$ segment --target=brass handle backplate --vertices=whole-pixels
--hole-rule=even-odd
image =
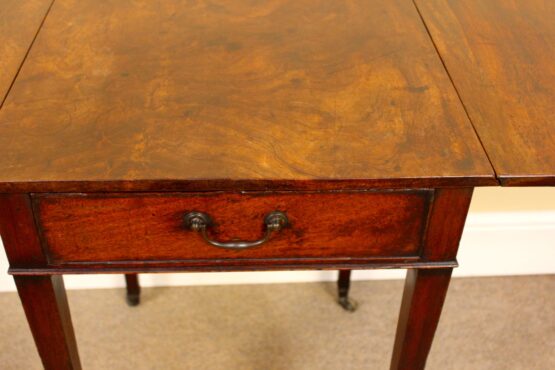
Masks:
[[[199,232],[204,240],[209,244],[216,247],[228,249],[244,249],[259,246],[267,242],[270,238],[273,232],[276,232],[289,225],[289,221],[285,213],[280,211],[275,211],[271,212],[264,217],[265,231],[264,236],[260,239],[253,241],[232,241],[224,242],[211,239],[206,230],[214,224],[211,217],[207,214],[202,212],[193,211],[185,214],[184,217],[184,223],[186,228],[193,231]]]

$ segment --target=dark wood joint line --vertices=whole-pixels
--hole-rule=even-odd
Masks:
[[[473,188],[456,188],[452,189],[438,189],[436,190],[428,223],[421,257],[425,260],[430,261],[447,261],[454,260],[456,257],[473,192]]]
[[[42,225],[42,222],[40,214],[39,203],[34,193],[30,194],[31,209],[33,213],[34,217],[35,228],[36,228],[42,252],[46,260],[47,265],[53,265],[54,259],[50,252],[46,239],[44,235],[44,229]]]
[[[55,0],[50,0],[50,3],[32,39],[25,53],[9,86],[4,96],[0,96],[0,109],[2,108],[17,78],[34,44],[48,16],[53,5]]]

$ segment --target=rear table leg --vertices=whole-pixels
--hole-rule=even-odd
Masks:
[[[129,306],[137,306],[140,302],[140,287],[138,279],[138,274],[125,274],[126,286],[127,291],[126,296],[126,300]]]
[[[340,270],[337,283],[338,291],[338,302],[346,311],[353,312],[357,309],[357,303],[349,298],[350,280],[351,270]]]

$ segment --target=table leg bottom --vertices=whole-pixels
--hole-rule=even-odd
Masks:
[[[439,320],[450,280],[452,268],[443,269],[408,269],[404,290],[391,364],[391,370],[419,370],[424,369],[427,358]]]
[[[137,306],[140,302],[140,291],[141,291],[139,282],[138,278],[138,274],[125,274],[126,286],[126,301],[129,306]]]
[[[351,270],[339,270],[337,285],[338,291],[338,302],[340,306],[349,312],[354,312],[357,307],[357,303],[353,300],[349,298],[350,280],[351,274]]]

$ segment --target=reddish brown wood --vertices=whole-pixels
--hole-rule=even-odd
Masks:
[[[11,264],[11,272],[18,275],[64,273],[150,272],[173,271],[241,271],[268,269],[280,270],[287,269],[326,268],[344,268],[348,266],[355,268],[389,268],[412,267],[426,267],[430,268],[445,267],[445,264],[438,264],[422,262],[416,262],[414,258],[402,257],[397,259],[393,258],[340,258],[334,259],[308,258],[291,260],[278,258],[261,260],[243,259],[238,261],[220,260],[217,267],[213,262],[201,261],[195,263],[174,261],[154,262],[149,264],[139,261],[124,261],[120,264],[113,262],[108,266],[100,264],[81,264],[77,266],[55,269],[40,269],[36,267],[46,265],[46,260],[43,256],[34,227],[28,195],[10,195],[2,194],[0,198],[0,229]],[[448,261],[448,266],[454,266],[453,261]]]
[[[43,253],[36,227],[29,195],[25,194],[0,194],[0,234],[2,237],[4,247],[11,267],[16,268],[21,267],[34,268],[47,265],[47,261],[46,257]]]
[[[15,276],[15,280],[22,303],[42,361],[45,368],[58,370],[71,369],[80,369],[75,340],[63,284],[62,276]],[[39,268],[47,264],[46,258],[42,251],[32,211],[30,196],[25,194],[0,194],[0,232],[11,268]]]
[[[53,0],[1,0],[0,6],[0,109],[9,90],[42,22]]]
[[[420,370],[425,368],[426,359],[431,347],[433,339],[438,323],[451,276],[452,268],[431,270],[421,269],[408,269],[404,290],[391,365],[391,370]]]
[[[49,274],[75,273],[258,270],[306,268],[423,268],[409,273],[392,367],[396,369],[423,368],[444,299],[471,194],[469,187],[496,183],[493,171],[412,2],[401,0],[351,1],[289,0],[254,3],[248,0],[222,0],[217,7],[204,0],[192,6],[187,2],[138,2],[56,0],[0,112],[0,193],[22,193],[0,196],[0,228],[18,289],[44,365],[49,369],[80,368],[61,276]],[[207,211],[218,223],[210,235],[220,240],[260,238],[265,214],[276,209],[287,212],[293,226],[274,235],[269,243],[253,250],[229,251],[209,246],[196,234],[183,228],[181,217],[187,210]],[[140,288],[129,275],[130,291]],[[390,190],[438,188],[443,190],[394,191]],[[28,192],[59,194],[35,194],[32,207]]]
[[[250,191],[316,191],[335,190],[342,191],[346,190],[379,189],[389,190],[394,189],[402,190],[424,188],[463,187],[470,187],[500,185],[494,176],[466,177],[446,177],[423,178],[381,179],[346,179],[328,180],[324,179],[304,180],[295,179],[290,180],[272,179],[248,180],[214,179],[190,180],[146,180],[124,181],[117,180],[111,181],[70,181],[52,182],[44,181],[34,182],[0,183],[0,188],[6,193],[22,193],[37,192],[41,193],[62,192],[120,192],[124,191],[135,192],[167,192]]]
[[[197,260],[212,260],[219,266],[222,260],[249,260],[278,258],[303,259],[390,257],[415,257],[419,254],[431,192],[427,191],[396,192],[271,193],[227,193],[103,195],[66,194],[36,196],[37,207],[44,238],[52,263],[99,261],[112,262],[123,261]],[[217,225],[209,231],[213,239],[225,241],[234,239],[255,240],[260,238],[264,230],[263,218],[274,209],[286,212],[292,225],[274,234],[268,243],[256,248],[241,250],[226,250],[209,245],[197,233],[184,228],[183,215],[190,211],[207,212]]]
[[[78,191],[179,190],[245,190],[238,185],[278,187],[337,186],[334,182],[353,181],[367,186],[455,186],[494,183],[493,171],[412,3],[404,0],[354,1],[292,0],[253,3],[249,0],[225,0],[214,6],[203,0],[196,7],[182,1],[145,2],[140,6],[135,2],[84,0],[80,1],[56,0],[0,115],[0,191]]]
[[[15,281],[21,301],[43,365],[46,370],[76,370],[81,369],[74,332],[72,326],[69,308],[65,292],[62,276],[14,276]]]
[[[416,0],[418,7],[468,112],[470,118],[474,124],[502,184],[508,186],[524,186],[555,185],[555,66],[555,2],[542,0],[460,0],[456,1],[434,0]]]
[[[453,189],[438,189],[435,193],[434,200],[428,223],[423,252],[423,256],[426,260],[437,261],[454,260],[457,253],[473,192],[473,188],[455,188]]]
[[[442,269],[414,269],[408,270],[406,279],[391,366],[391,370],[415,370],[424,369],[427,358],[439,319],[451,276],[452,268]],[[473,190],[472,188],[458,188],[456,189],[438,189],[435,194],[424,244],[423,257],[430,261],[443,261],[456,258],[457,252]]]
[[[426,269],[453,268],[458,266],[457,261],[429,262],[410,258],[356,259],[344,258],[340,259],[327,258],[323,259],[267,259],[245,260],[218,260],[218,266],[214,260],[188,261],[164,261],[151,263],[134,261],[108,263],[75,263],[58,266],[51,266],[44,268],[15,268],[9,270],[10,274],[28,276],[62,274],[98,274],[115,273],[119,274],[136,273],[188,272],[223,272],[227,271],[306,270],[366,269],[374,269],[413,268]]]

